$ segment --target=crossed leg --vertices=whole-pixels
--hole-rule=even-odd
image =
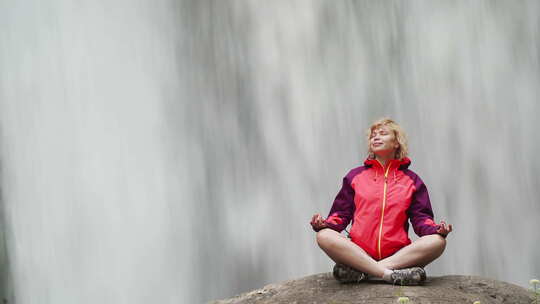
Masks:
[[[377,262],[360,247],[341,234],[331,229],[327,228],[319,231],[316,236],[317,242],[320,248],[333,260],[337,263],[344,264],[371,275],[382,278],[386,269],[400,269],[408,267],[417,266],[424,267],[440,256],[444,251],[446,244],[446,240],[438,234],[423,236],[409,245],[401,249],[393,255]]]

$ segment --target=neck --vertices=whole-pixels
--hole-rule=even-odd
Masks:
[[[383,167],[384,169],[388,163],[393,158],[391,153],[387,155],[377,155],[375,156],[377,161],[379,161]]]

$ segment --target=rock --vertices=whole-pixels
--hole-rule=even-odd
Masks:
[[[330,273],[322,273],[302,278],[265,286],[264,288],[245,293],[229,299],[209,302],[215,304],[239,304],[243,303],[270,304],[299,304],[303,303],[316,304],[389,303],[398,303],[397,299],[401,296],[409,298],[411,304],[424,304],[463,303],[472,304],[476,301],[486,304],[496,303],[529,304],[533,301],[532,292],[517,285],[482,277],[457,275],[434,277],[429,276],[424,284],[420,286],[395,286],[376,279],[354,284],[341,284],[335,280]]]

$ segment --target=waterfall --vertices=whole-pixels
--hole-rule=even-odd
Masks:
[[[535,128],[540,87],[540,4],[535,1],[407,1],[246,1],[68,1],[0,0],[0,263],[2,270],[0,291],[8,303],[196,303],[232,296],[267,284],[330,270],[333,264],[316,245],[309,221],[314,212],[326,215],[348,169],[361,165],[366,155],[365,130],[374,119],[389,115],[404,127],[410,139],[411,169],[420,175],[427,185],[437,221],[443,219],[454,225],[444,255],[426,268],[428,275],[465,274],[486,276],[527,287],[529,279],[540,276],[538,224],[540,217],[540,142]]]

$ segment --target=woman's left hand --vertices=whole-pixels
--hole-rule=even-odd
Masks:
[[[437,233],[441,234],[446,236],[447,235],[452,231],[452,225],[450,224],[447,225],[445,221],[443,220],[441,220],[441,224],[438,224],[441,226],[437,229]]]

